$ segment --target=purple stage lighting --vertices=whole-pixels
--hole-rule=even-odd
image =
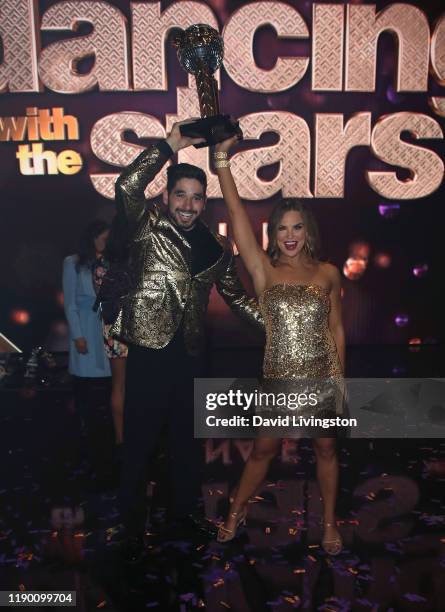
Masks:
[[[412,271],[414,276],[418,278],[423,277],[428,271],[428,265],[424,263],[425,264],[421,264],[414,266]]]
[[[399,327],[403,327],[407,325],[409,321],[409,319],[408,315],[404,314],[400,314],[396,316],[394,320],[396,325]]]
[[[381,203],[378,208],[379,210],[379,214],[385,218],[385,219],[389,219],[395,217],[398,213],[400,209],[400,204],[389,204]]]

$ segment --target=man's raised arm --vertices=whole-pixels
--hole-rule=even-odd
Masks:
[[[162,168],[169,158],[173,156],[179,149],[202,142],[202,139],[194,139],[181,137],[179,125],[192,121],[188,120],[173,124],[171,132],[165,140],[161,140],[145,149],[131,164],[124,169],[116,181],[115,190],[117,213],[124,216],[127,220],[130,231],[136,228],[145,211],[146,205],[144,193],[146,188]]]

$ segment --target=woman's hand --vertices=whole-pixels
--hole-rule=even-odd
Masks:
[[[225,152],[227,153],[231,148],[231,147],[239,141],[239,135],[235,135],[215,145],[215,152]]]
[[[88,353],[87,342],[85,338],[81,337],[74,339],[74,342],[77,352],[81,354],[85,354]]]

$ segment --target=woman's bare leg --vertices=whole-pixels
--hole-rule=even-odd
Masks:
[[[123,417],[125,394],[125,381],[126,357],[118,357],[110,359],[112,376],[111,403],[112,416],[114,425],[115,437],[115,441],[117,445],[122,444],[123,440]]]
[[[255,440],[253,449],[245,466],[234,496],[233,502],[231,503],[229,513],[224,525],[227,535],[231,538],[231,533],[235,528],[237,521],[237,514],[243,511],[249,499],[264,480],[267,474],[270,462],[277,453],[282,439],[272,438],[259,438]],[[224,538],[224,530],[220,530],[219,537]]]
[[[336,438],[313,438],[313,447],[315,452],[317,467],[317,478],[323,501],[323,511],[324,533],[323,539],[332,540],[339,538],[339,533],[335,525],[335,509],[338,485],[338,459],[336,449]],[[331,545],[329,549],[335,549],[336,545]]]

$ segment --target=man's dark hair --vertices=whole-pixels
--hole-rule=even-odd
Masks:
[[[205,172],[197,166],[186,163],[179,163],[168,167],[167,172],[167,190],[169,195],[174,188],[177,182],[183,178],[195,179],[199,181],[203,187],[204,195],[206,194],[207,182],[207,178]]]

